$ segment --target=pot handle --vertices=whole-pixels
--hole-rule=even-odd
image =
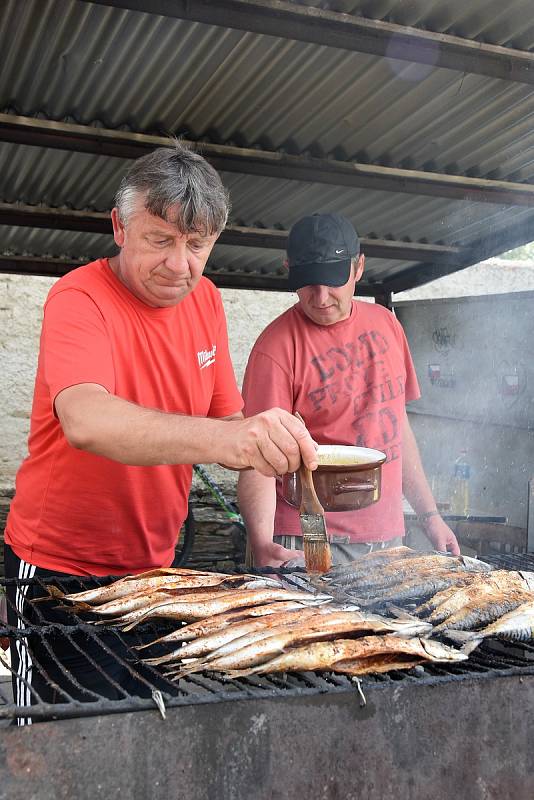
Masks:
[[[333,494],[338,495],[351,492],[358,491],[374,491],[376,487],[375,483],[336,483],[332,488]]]

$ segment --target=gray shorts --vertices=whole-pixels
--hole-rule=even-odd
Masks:
[[[376,550],[387,549],[401,546],[403,543],[403,537],[398,536],[386,541],[363,543],[351,543],[349,537],[332,535],[330,538],[330,546],[333,564],[346,564],[360,557]],[[299,550],[303,550],[303,541],[302,536],[288,535],[277,535],[273,537],[274,542],[288,549]]]

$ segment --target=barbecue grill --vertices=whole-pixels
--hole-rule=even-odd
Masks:
[[[148,623],[128,633],[90,624],[74,614],[72,626],[22,621],[22,629],[0,628],[0,636],[38,636],[53,655],[54,643],[60,636],[76,642],[82,654],[83,642],[93,638],[127,668],[134,688],[127,691],[108,680],[120,698],[113,700],[83,689],[58,666],[64,678],[58,705],[37,702],[30,711],[34,721],[50,720],[28,728],[5,727],[2,746],[4,761],[0,797],[36,797],[35,780],[45,781],[38,798],[121,796],[136,797],[181,796],[189,798],[289,798],[308,789],[310,797],[341,798],[438,797],[501,798],[512,795],[531,800],[534,790],[534,774],[531,762],[534,732],[534,645],[487,641],[471,654],[469,661],[451,665],[434,664],[363,677],[358,683],[336,673],[296,673],[225,680],[212,673],[190,676],[172,684],[158,669],[141,664],[133,646],[167,632],[169,623]],[[501,568],[534,570],[534,555],[489,555],[486,560]],[[25,712],[4,696],[0,700],[0,719],[8,721]],[[84,581],[61,581],[57,584],[66,591],[81,591]],[[287,573],[284,580],[300,586],[298,574]],[[86,775],[80,784],[74,782],[80,774]]]

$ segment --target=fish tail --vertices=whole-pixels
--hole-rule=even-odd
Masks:
[[[398,606],[392,605],[388,605],[388,611],[399,620],[402,620],[412,622],[415,624],[421,624],[420,619],[415,615],[406,611]]]
[[[79,602],[73,604],[68,606],[62,604],[54,607],[54,610],[59,610],[65,612],[74,614],[80,612],[94,612],[94,607],[87,603],[79,601]]]
[[[451,629],[446,632],[446,636],[458,645],[464,645],[460,648],[462,653],[468,655],[475,649],[476,649],[483,640],[482,636],[478,635],[474,632],[462,630],[455,630]]]
[[[30,600],[32,604],[43,602],[50,600],[51,598],[55,598],[61,600],[64,598],[66,593],[61,590],[57,587],[53,585],[47,585],[46,588],[50,596],[41,597]]]

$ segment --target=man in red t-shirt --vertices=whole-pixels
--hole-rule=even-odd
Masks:
[[[229,200],[218,174],[202,157],[177,143],[173,148],[161,148],[134,162],[122,181],[111,216],[118,254],[73,270],[54,285],[46,300],[31,420],[28,456],[20,468],[5,534],[5,568],[7,577],[48,579],[52,574],[70,576],[123,574],[171,565],[180,527],[186,516],[193,463],[223,463],[231,468],[253,467],[268,477],[298,468],[301,457],[312,470],[317,466],[315,446],[306,428],[286,410],[273,409],[245,420],[228,350],[226,324],[219,291],[202,275],[207,259],[228,218]],[[61,701],[31,662],[34,658],[60,686],[65,683],[37,641],[28,649],[22,636],[12,649],[13,666],[18,676],[14,686],[16,703],[29,706],[33,687],[44,700]],[[80,653],[68,644],[58,656],[83,686],[114,697],[114,688],[85,661],[80,667]],[[31,618],[33,607],[29,602],[37,584],[10,586],[10,623],[20,625],[13,608]],[[120,685],[126,676],[113,671],[117,664],[98,648],[93,657]],[[69,622],[42,603],[50,621]],[[91,696],[68,685],[70,694],[85,700]],[[113,650],[119,645],[114,637],[109,646]]]
[[[359,511],[326,513],[326,519],[334,564],[350,560],[373,548],[400,545],[404,532],[402,505],[403,492],[416,512],[435,549],[459,554],[456,538],[438,513],[422,468],[418,449],[406,413],[406,403],[419,397],[418,383],[404,332],[393,314],[381,306],[353,300],[355,287],[364,270],[364,255],[359,253],[359,240],[351,223],[339,214],[316,214],[299,220],[290,231],[287,246],[290,288],[297,291],[299,302],[275,320],[261,333],[249,357],[243,388],[246,415],[253,415],[274,405],[301,414],[314,440],[320,444],[358,445],[386,452],[387,459],[382,468],[382,487],[380,501]],[[255,565],[279,565],[298,556],[302,543],[299,512],[282,498],[281,486],[274,478],[254,472],[242,472],[238,481],[239,506],[245,521]]]

